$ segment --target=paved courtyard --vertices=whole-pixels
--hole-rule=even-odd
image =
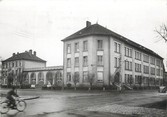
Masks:
[[[135,117],[141,116],[144,117],[166,117],[167,113],[166,108],[167,93],[160,93],[156,90],[134,91],[128,91],[121,93],[114,91],[89,91],[72,91],[74,90],[66,91],[51,91],[32,89],[20,90],[17,91],[19,95],[23,98],[29,98],[39,96],[39,98],[38,99],[30,100],[26,100],[27,104],[27,109],[23,112],[18,112],[15,110],[11,110],[6,114],[2,114],[1,117],[103,117]],[[8,91],[5,89],[1,89],[0,91],[3,95],[4,94]],[[4,98],[2,94],[1,102]]]

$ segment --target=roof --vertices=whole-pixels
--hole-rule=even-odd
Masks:
[[[69,36],[62,40],[63,41],[64,41],[77,38],[85,36],[94,35],[111,35],[112,32],[108,29],[103,27],[104,26],[102,26],[98,24],[95,24],[84,28],[73,34]]]
[[[111,36],[116,38],[136,48],[141,50],[142,51],[146,52],[159,58],[164,59],[156,53],[149,49],[141,45],[134,42],[129,39],[125,38],[127,37],[121,36],[121,35],[114,32],[98,24],[94,24],[89,26],[88,26],[84,28],[69,36],[62,40],[62,41],[66,41],[79,38],[92,35],[98,35],[107,36]]]
[[[19,60],[27,60],[41,62],[45,62],[47,61],[43,60],[35,55],[26,51],[26,52],[16,54],[9,58],[3,61],[4,62],[12,61]]]

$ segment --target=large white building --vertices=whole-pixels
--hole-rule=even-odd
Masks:
[[[150,86],[161,85],[163,76],[163,58],[151,50],[124,37],[98,24],[91,25],[91,23],[87,21],[86,26],[82,29],[62,40],[64,43],[64,64],[63,62],[64,70],[64,84],[67,85],[68,83],[73,84],[73,76],[78,73],[79,77],[79,84],[85,85],[89,84],[88,81],[88,77],[90,73],[95,74],[95,79],[93,84],[99,86],[105,85],[108,86],[114,83],[122,83],[126,84],[135,85]]]

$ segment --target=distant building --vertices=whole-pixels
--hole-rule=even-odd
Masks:
[[[98,24],[91,25],[91,23],[87,21],[86,23],[86,27],[73,34],[62,40],[64,43],[64,58],[63,62],[64,70],[64,84],[66,85],[69,83],[73,84],[73,78],[75,74],[79,74],[79,83],[77,84],[87,85],[89,84],[88,79],[90,73],[94,73],[95,77],[94,85],[101,86],[105,85],[107,86],[116,83],[120,84],[121,83],[129,85],[156,86],[162,85],[163,73],[163,58],[151,50],[124,37]]]
[[[15,83],[16,78],[18,75],[23,73],[24,69],[31,68],[42,67],[46,67],[46,61],[36,56],[36,51],[32,52],[32,50],[28,50],[30,51],[26,51],[22,53],[13,53],[13,55],[9,58],[3,61],[2,62],[2,71],[3,81],[2,79],[3,84],[7,84],[7,77],[9,74],[13,74],[14,78],[13,79],[13,83]]]
[[[28,84],[36,85],[36,87],[42,87],[44,85],[48,86],[47,85],[53,86],[51,85],[62,86],[63,84],[62,80],[63,78],[63,66],[51,66],[53,67],[48,67],[32,68],[28,68],[24,69],[23,73],[25,74],[25,82],[23,83]]]
[[[36,52],[31,50],[21,53],[16,53],[18,54],[13,53],[13,56],[3,61],[2,62],[3,70],[2,68],[3,73],[2,82],[3,86],[5,83],[7,86],[8,81],[7,78],[9,74],[13,74],[12,79],[13,77],[13,84],[16,85],[16,82],[18,86],[20,83],[25,85],[28,84],[33,85],[36,87],[41,87],[44,85],[51,85],[49,86],[55,85],[59,86],[60,84],[62,87],[63,83],[62,81],[63,73],[63,66],[54,66],[46,67],[46,61],[36,56]],[[21,79],[21,83],[19,80],[19,74],[22,74]]]

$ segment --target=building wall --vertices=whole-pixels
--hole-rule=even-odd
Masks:
[[[42,67],[46,67],[46,63],[42,62],[30,61],[24,60],[23,63],[23,68],[33,68]]]
[[[44,69],[46,70],[39,70],[41,71],[35,70],[32,69],[32,71],[25,71],[23,72],[27,74],[27,75],[25,79],[25,81],[28,81],[25,83],[31,84],[38,85],[36,86],[40,85],[41,85],[41,86],[50,84],[53,85],[57,85],[55,84],[62,86],[63,84],[62,80],[63,78],[63,69],[58,69],[48,70]],[[42,77],[39,76],[39,74],[42,74]],[[47,75],[50,74],[51,74],[51,76]],[[49,80],[50,79],[52,80]]]
[[[89,37],[81,38],[76,40],[72,40],[64,43],[64,82],[66,85],[68,81],[67,80],[67,72],[71,72],[69,73],[74,74],[74,72],[79,72],[80,76],[81,78],[83,74],[83,71],[90,71],[91,69],[91,65],[90,67],[91,62],[93,65],[92,60],[92,55],[89,53],[92,53],[92,44],[91,46],[93,39],[93,37],[91,36]],[[83,56],[89,56],[88,59],[89,65],[85,67],[83,67]],[[86,40],[88,41],[88,51],[83,52],[83,41],[87,41]],[[74,52],[74,44],[77,42],[79,42],[79,52],[77,53]],[[78,67],[74,67],[74,61],[75,57],[79,57],[79,65]],[[67,52],[67,44],[71,44],[71,52],[69,55]],[[71,58],[71,67],[67,67],[67,58]],[[78,82],[82,83],[83,81],[83,79],[79,79],[81,80]],[[74,82],[69,82],[72,83]]]
[[[135,78],[136,76],[140,76],[143,78],[147,77],[150,78],[161,79],[162,81],[163,72],[162,59],[156,57],[146,52],[140,50],[130,45],[115,38],[106,36],[87,36],[89,37],[84,37],[82,38],[65,41],[64,42],[64,83],[67,84],[67,72],[72,72],[70,73],[74,74],[74,72],[79,71],[80,77],[80,84],[83,84],[83,71],[87,71],[89,72],[94,71],[96,79],[94,84],[99,85],[99,84],[103,85],[109,85],[111,79],[111,82],[115,80],[109,78],[114,74],[117,69],[115,66],[115,57],[120,58],[121,58],[121,63],[120,61],[121,67],[121,79],[120,79],[122,83],[125,83],[125,74],[130,75],[132,75],[133,81],[133,85],[137,85],[135,82]],[[97,55],[102,55],[103,57],[103,65],[98,67],[97,63]],[[125,60],[132,62],[132,69],[130,70],[125,70]],[[97,72],[101,72],[99,71],[103,72],[103,81],[105,82],[101,82],[101,83],[97,81]],[[132,57],[129,57],[125,56],[125,47],[132,49]],[[97,40],[103,40],[103,49],[101,50],[97,50]],[[83,41],[86,41],[84,40],[88,40],[88,50],[87,52],[83,52]],[[87,55],[88,57],[88,65],[87,67],[83,67],[83,56],[84,56]],[[79,53],[75,53],[74,50],[74,46],[76,42],[79,42]],[[115,42],[121,45],[120,49],[121,47],[120,53],[116,52],[115,51]],[[141,60],[139,60],[135,59],[135,51],[137,51],[141,53]],[[79,67],[74,67],[74,61],[75,57],[79,57]],[[135,63],[140,64],[141,64],[141,72],[136,72],[135,67]],[[149,55],[149,63],[144,62],[143,58],[145,54]],[[67,55],[67,44],[71,44],[71,53]],[[71,67],[67,69],[67,58],[71,58]],[[152,56],[153,57],[155,58],[155,65],[150,64],[150,60]],[[149,67],[149,73],[144,73],[144,65]],[[151,75],[151,67],[155,68],[155,75]],[[159,67],[156,64],[156,60],[159,60],[160,62],[161,63]],[[157,69],[160,69],[160,75],[157,75]],[[142,83],[143,86],[148,84],[146,84]]]
[[[15,60],[17,61],[13,61],[3,62],[3,70],[2,68],[3,72],[3,83],[1,84],[6,84],[7,82],[7,78],[8,74],[12,72],[12,73],[16,75],[17,74],[22,73],[22,71],[26,68],[33,68],[42,67],[46,67],[46,63],[33,61],[19,60]]]

